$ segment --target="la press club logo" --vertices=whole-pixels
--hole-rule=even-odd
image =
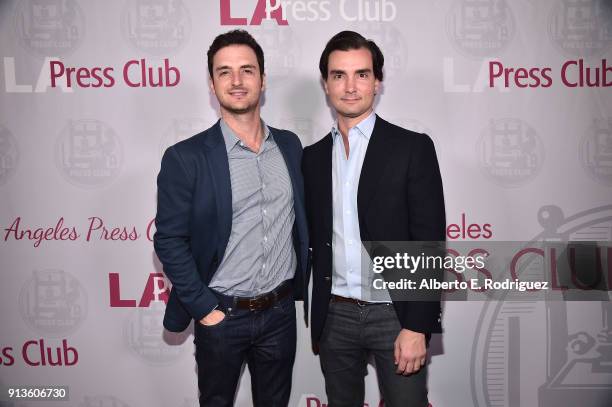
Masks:
[[[385,22],[395,21],[397,14],[397,7],[394,0],[253,0],[249,1],[237,0],[219,0],[220,10],[220,25],[243,26],[259,26],[266,21],[271,21],[280,26],[286,26],[293,22],[321,22],[328,21],[337,16],[342,20],[348,22],[368,21]]]

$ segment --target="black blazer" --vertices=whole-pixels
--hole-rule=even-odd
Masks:
[[[173,285],[164,316],[164,326],[168,331],[179,332],[187,328],[192,319],[198,321],[212,310],[217,303],[217,298],[208,286],[222,259],[230,236],[232,223],[232,201],[229,162],[219,122],[209,129],[167,149],[163,157],[157,181],[158,189],[158,200],[154,241],[155,251],[164,268],[165,273]],[[293,231],[293,241],[297,259],[297,267],[293,282],[296,299],[303,299],[308,255],[308,237],[304,201],[303,182],[300,172],[302,149],[300,141],[294,133],[270,127],[270,131],[284,158],[293,188],[295,220]]]
[[[376,122],[369,142],[360,176],[357,201],[361,241],[444,241],[446,224],[442,183],[434,146],[429,136],[403,129],[376,116]],[[307,218],[309,223],[310,247],[312,251],[313,283],[311,317],[311,334],[314,347],[318,343],[326,318],[331,293],[332,277],[332,227],[333,223],[332,192],[332,137],[330,132],[321,140],[305,149],[302,164],[305,185]],[[441,332],[441,310],[439,301],[423,302],[394,301],[394,307],[402,327],[427,334]]]

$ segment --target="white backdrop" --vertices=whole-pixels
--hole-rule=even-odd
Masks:
[[[385,80],[375,108],[381,117],[408,128],[430,134],[436,144],[444,183],[448,223],[464,231],[473,223],[491,233],[449,234],[449,240],[612,240],[612,3],[607,0],[443,0],[421,1],[379,0],[292,0],[266,18],[264,0],[118,0],[99,2],[80,0],[24,0],[0,2],[0,224],[1,292],[0,385],[67,385],[71,389],[69,402],[4,401],[8,406],[196,406],[197,391],[192,334],[174,335],[162,331],[164,280],[151,243],[156,203],[156,178],[163,149],[212,125],[218,116],[216,101],[207,86],[206,51],[216,34],[238,27],[250,31],[264,48],[268,86],[261,115],[272,126],[293,129],[307,146],[329,132],[333,119],[318,77],[318,59],[327,40],[338,31],[351,28],[376,41],[385,55]],[[542,301],[521,306],[511,303],[445,303],[444,335],[433,337],[429,382],[432,406],[575,406],[569,394],[579,395],[580,406],[605,406],[612,400],[612,371],[600,351],[603,303],[549,303]],[[291,406],[322,407],[326,401],[318,359],[310,353],[309,330],[300,323]],[[244,372],[236,405],[250,406],[249,376]],[[380,403],[374,374],[367,376],[367,405]],[[56,349],[60,348],[61,366],[42,364],[39,339],[57,362]]]

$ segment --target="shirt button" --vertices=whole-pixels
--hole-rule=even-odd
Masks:
[[[265,237],[263,239],[265,243],[267,240],[267,236],[263,236]]]
[[[350,215],[352,212],[351,210],[346,210],[346,212],[345,210],[346,214]]]
[[[353,240],[348,240],[348,244],[351,245],[353,244]]]
[[[264,182],[262,185],[262,188],[265,188],[266,186],[266,185]]]
[[[263,263],[262,268],[265,269],[266,265],[267,264]]]
[[[260,161],[260,157],[259,156],[255,159],[259,162]]]
[[[267,213],[266,209],[263,209],[263,213],[266,214]]]

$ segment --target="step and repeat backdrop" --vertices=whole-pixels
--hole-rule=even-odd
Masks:
[[[208,87],[206,52],[215,35],[236,28],[248,29],[265,50],[267,85],[261,116],[272,126],[294,130],[306,146],[320,139],[331,129],[334,118],[324,96],[317,60],[329,37],[344,29],[354,30],[377,42],[385,56],[385,80],[374,109],[381,117],[404,127],[430,135],[437,149],[444,183],[449,241],[523,241],[612,240],[612,2],[605,0],[172,0],[25,0],[0,2],[0,325],[0,406],[197,406],[197,390],[192,329],[180,335],[164,331],[161,323],[169,286],[152,246],[156,200],[156,178],[164,149],[211,126],[218,119],[218,106]],[[432,338],[429,378],[430,399],[432,406],[573,406],[594,407],[612,404],[612,313],[607,296],[596,302],[528,301],[445,302],[443,320],[445,333]],[[318,359],[310,350],[309,332],[298,309],[298,346],[291,406],[322,407],[327,403]],[[9,398],[7,386],[68,386],[68,401],[43,402]],[[381,405],[373,366],[367,376],[366,406]],[[245,370],[236,399],[237,406],[251,406],[249,375]]]

